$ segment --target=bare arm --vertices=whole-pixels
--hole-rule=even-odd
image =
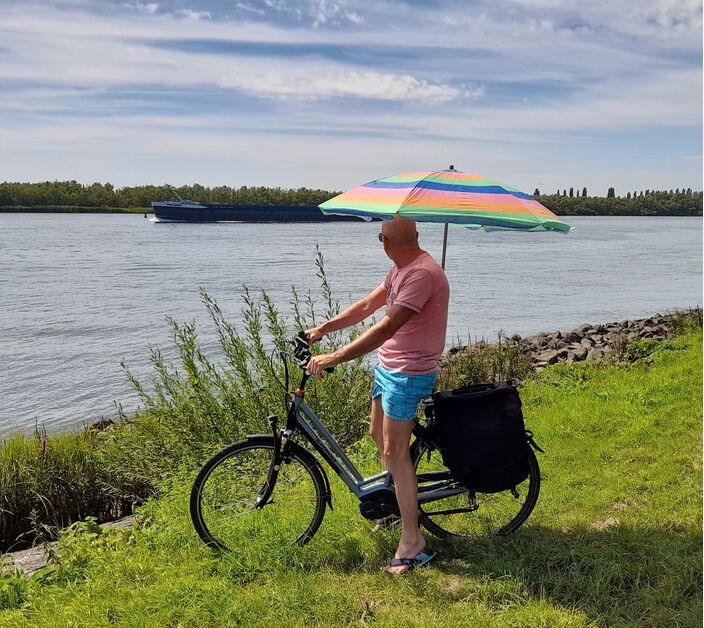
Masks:
[[[308,335],[310,342],[315,342],[328,333],[349,327],[367,318],[385,304],[386,300],[385,290],[382,284],[366,296],[358,301],[338,315],[315,328],[310,329],[306,331]]]
[[[393,305],[382,319],[353,341],[333,353],[315,356],[311,360],[307,369],[312,373],[319,376],[323,369],[332,367],[340,363],[348,361],[366,354],[382,345],[385,341],[389,339],[407,322],[416,315],[415,311],[400,305]]]

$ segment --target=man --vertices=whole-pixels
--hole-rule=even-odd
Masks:
[[[398,548],[386,571],[393,574],[405,573],[430,561],[434,557],[424,552],[426,543],[418,525],[417,479],[409,453],[409,444],[415,417],[420,400],[432,392],[437,372],[437,361],[444,349],[449,295],[449,286],[444,272],[428,253],[419,247],[415,222],[397,217],[383,222],[379,239],[383,244],[385,252],[394,263],[384,282],[365,297],[334,318],[307,332],[310,341],[315,342],[328,333],[359,323],[384,305],[388,308],[383,318],[355,340],[335,352],[312,357],[308,371],[319,377],[324,369],[366,354],[378,348],[379,363],[375,368],[375,380],[372,395],[370,432],[379,449],[382,459],[393,478],[401,517],[402,531]]]

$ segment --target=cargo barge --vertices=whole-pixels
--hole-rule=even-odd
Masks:
[[[317,206],[294,205],[290,206],[200,203],[180,200],[178,201],[160,201],[151,203],[157,222],[251,222],[255,223],[294,222],[360,221],[358,217],[351,216],[325,216]]]

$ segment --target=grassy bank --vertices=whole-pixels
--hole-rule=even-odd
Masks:
[[[132,531],[103,531],[90,524],[77,524],[62,535],[63,560],[28,582],[8,577],[0,585],[0,626],[130,626],[335,625],[422,626],[701,626],[701,444],[702,336],[699,328],[665,343],[640,343],[633,363],[599,364],[588,362],[552,366],[528,382],[522,394],[528,424],[547,453],[539,458],[544,481],[538,506],[526,525],[512,537],[461,542],[429,541],[440,556],[434,565],[399,581],[378,572],[395,548],[396,531],[373,535],[358,513],[356,503],[339,482],[333,481],[334,512],[329,512],[316,538],[305,548],[279,545],[275,538],[254,534],[235,555],[217,556],[199,542],[187,514],[187,495],[194,468],[172,476],[161,497],[140,508],[142,526]],[[379,468],[371,445],[366,439],[351,448],[357,460],[368,470]]]
[[[0,550],[23,546],[34,541],[36,536],[42,537],[53,536],[55,530],[87,516],[97,517],[101,521],[111,520],[131,511],[132,502],[148,494],[149,484],[143,480],[115,474],[106,466],[103,451],[104,437],[94,429],[50,438],[39,434],[32,438],[17,434],[0,445]]]

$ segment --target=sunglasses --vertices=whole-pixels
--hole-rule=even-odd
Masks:
[[[378,237],[379,242],[383,242],[383,240],[385,236],[381,233],[380,234],[379,232]]]

